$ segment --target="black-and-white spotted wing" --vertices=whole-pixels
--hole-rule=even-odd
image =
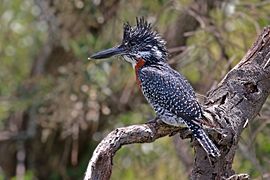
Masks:
[[[165,112],[165,114],[169,114],[169,116],[176,116],[183,119],[197,121],[201,118],[202,114],[201,108],[196,99],[195,94],[191,86],[183,76],[172,69],[168,66],[159,67],[153,66],[148,66],[141,69],[139,75],[141,82],[141,87],[144,95],[148,101],[153,107],[158,115],[163,116]]]

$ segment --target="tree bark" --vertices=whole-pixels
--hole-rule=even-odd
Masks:
[[[217,145],[221,152],[221,157],[215,159],[208,156],[198,142],[194,142],[195,157],[191,179],[232,179],[236,178],[243,179],[247,179],[248,175],[242,174],[237,176],[232,168],[233,160],[241,133],[246,126],[248,122],[253,120],[259,112],[270,92],[270,27],[266,27],[258,37],[256,41],[244,57],[224,78],[215,89],[211,90],[207,95],[206,100],[203,107],[205,115],[209,119],[216,132],[211,131],[211,138]],[[85,180],[89,179],[94,180],[105,180],[110,178],[112,170],[113,158],[117,150],[123,145],[135,143],[150,143],[157,139],[180,131],[184,139],[188,136],[183,135],[183,130],[179,128],[166,125],[159,121],[149,123],[120,128],[113,131],[104,138],[95,150],[89,163],[85,176]]]

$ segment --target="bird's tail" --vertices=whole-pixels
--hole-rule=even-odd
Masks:
[[[219,157],[221,155],[219,150],[215,145],[210,139],[204,131],[200,126],[192,122],[188,122],[190,123],[187,123],[188,127],[192,132],[193,135],[198,141],[207,153],[208,154],[214,157]]]

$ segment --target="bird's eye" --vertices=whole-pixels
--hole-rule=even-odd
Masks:
[[[130,42],[130,44],[129,42],[130,46],[135,46],[137,44],[134,42]]]

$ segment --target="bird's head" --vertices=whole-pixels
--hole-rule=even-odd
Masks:
[[[129,62],[134,66],[139,60],[143,59],[147,63],[157,63],[162,61],[166,62],[168,53],[165,44],[165,42],[157,32],[153,30],[151,24],[144,20],[144,18],[136,18],[137,22],[136,26],[132,27],[129,23],[124,23],[124,28],[123,39],[121,44],[115,47],[101,51],[91,56],[91,58],[95,59],[99,59],[106,58],[116,55],[122,56],[125,60]]]

